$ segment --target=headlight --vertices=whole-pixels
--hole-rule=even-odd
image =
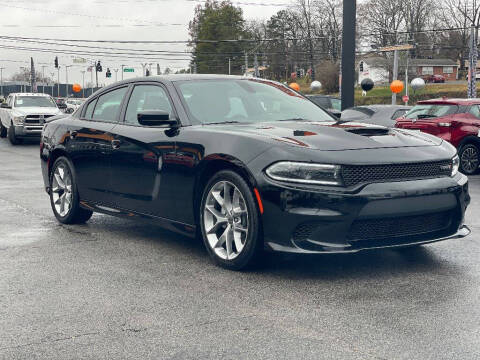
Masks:
[[[458,173],[459,165],[459,159],[458,155],[455,155],[452,159],[452,170],[451,175],[452,177],[456,175]]]
[[[337,186],[341,186],[342,184],[339,165],[293,162],[281,161],[283,162],[278,162],[270,166],[266,169],[266,174],[271,178],[275,180],[308,184],[328,185]]]
[[[23,116],[15,116],[14,115],[13,120],[14,125],[22,125],[24,121],[25,117]]]

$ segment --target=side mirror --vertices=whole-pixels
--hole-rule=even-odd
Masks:
[[[170,128],[174,127],[178,125],[178,121],[169,118],[169,113],[161,110],[148,110],[137,113],[137,119],[140,124],[146,126],[167,126]]]
[[[10,109],[11,107],[6,103],[1,103],[0,107],[3,108]]]
[[[331,114],[338,119],[342,119],[341,118],[342,113],[339,111],[331,111]]]

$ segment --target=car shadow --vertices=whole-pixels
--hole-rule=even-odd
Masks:
[[[323,254],[315,255],[270,253],[266,252],[259,265],[248,271],[249,276],[270,277],[285,277],[290,280],[321,279],[333,281],[343,279],[378,278],[412,274],[445,273],[453,274],[457,272],[455,265],[442,260],[433,249],[435,244],[425,246],[400,249],[369,250],[351,254]],[[135,222],[96,214],[97,219],[102,219],[101,223],[102,227],[106,225],[114,237],[117,232],[118,238],[133,239],[139,242],[153,243],[159,252],[167,251],[178,253],[179,260],[189,262],[210,265],[216,270],[215,266],[210,260],[201,240],[191,238],[171,232],[151,223]],[[90,226],[95,227],[100,226],[95,220]]]

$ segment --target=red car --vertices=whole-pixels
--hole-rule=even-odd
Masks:
[[[479,135],[480,123],[480,99],[437,99],[433,100],[421,101],[401,118],[397,119],[396,126],[398,128],[418,130],[437,136],[449,142],[457,148],[460,159],[460,170],[466,174],[474,174],[478,169],[480,162],[480,139]]]
[[[446,79],[445,78],[443,75],[435,74],[437,75],[428,75],[423,77],[424,81],[427,83],[444,83]]]

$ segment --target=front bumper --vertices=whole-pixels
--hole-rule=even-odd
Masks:
[[[15,130],[15,133],[16,137],[36,137],[40,138],[42,133],[43,125],[37,124],[26,124],[26,123],[22,125],[16,125],[14,126]]]
[[[370,249],[409,246],[468,236],[470,230],[463,223],[465,211],[470,201],[467,177],[459,173],[453,178],[448,177],[397,182],[376,183],[367,185],[353,192],[342,192],[325,189],[306,188],[274,182],[265,176],[260,185],[264,208],[263,227],[266,248],[275,251],[299,253],[350,253]]]

